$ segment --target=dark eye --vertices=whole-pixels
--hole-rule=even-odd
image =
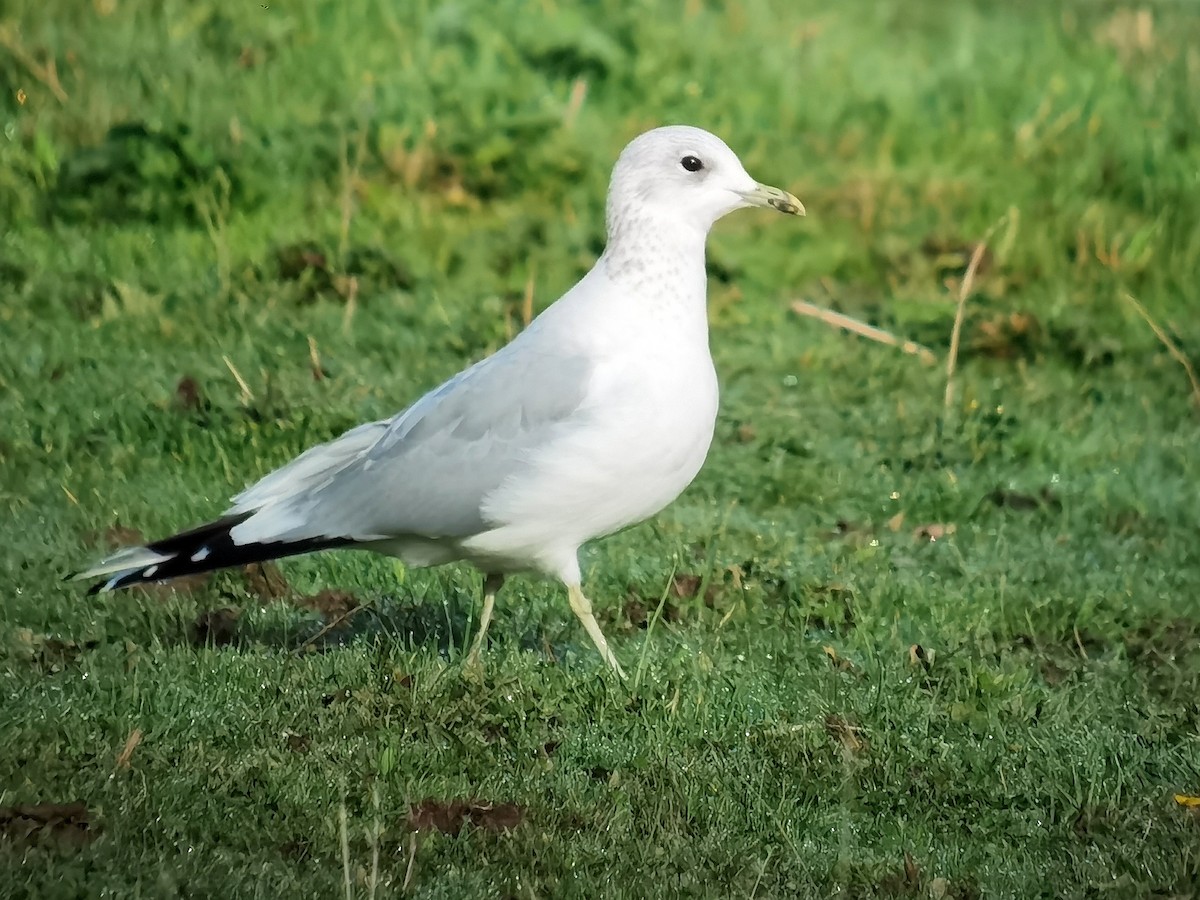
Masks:
[[[695,172],[700,171],[703,167],[703,163],[698,157],[691,155],[681,158],[681,164],[684,169],[690,172]]]

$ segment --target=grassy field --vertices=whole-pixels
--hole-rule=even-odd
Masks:
[[[1196,897],[1200,880],[1200,816],[1183,801],[1200,793],[1200,412],[1183,369],[1125,296],[1136,298],[1173,343],[1199,361],[1200,14],[1185,2],[681,2],[237,3],[211,0],[0,1],[0,623],[0,897],[155,897]],[[659,518],[588,549],[585,580],[631,683],[610,678],[556,585],[517,579],[501,597],[484,676],[464,668],[461,648],[473,632],[479,577],[468,570],[407,571],[390,561],[337,552],[167,589],[89,599],[61,578],[113,543],[204,521],[249,481],[316,441],[401,408],[437,381],[497,348],[589,267],[602,246],[604,189],[615,154],[637,132],[663,122],[690,122],[720,132],[759,179],[787,187],[808,205],[806,221],[747,211],[719,223],[709,248],[712,340],[724,391],[717,438],[698,481]],[[793,313],[796,298],[841,311],[929,346],[935,365]],[[945,363],[969,254],[986,235],[948,404]]]

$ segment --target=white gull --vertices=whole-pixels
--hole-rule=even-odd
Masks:
[[[640,135],[625,148],[615,165],[607,197],[607,247],[590,272],[505,347],[458,374],[391,419],[365,424],[310,450],[240,493],[219,520],[143,546],[122,549],[74,577],[106,577],[92,593],[335,547],[370,549],[421,567],[466,560],[484,573],[483,607],[470,658],[478,658],[505,575],[528,570],[557,578],[566,586],[571,607],[609,666],[622,672],[582,590],[578,552],[584,543],[646,519],[672,502],[697,475],[712,441],[719,391],[709,346],[706,301],[705,242],[712,224],[732,210],[755,205],[803,216],[803,205],[790,193],[755,182],[723,140],[699,128],[669,125]]]

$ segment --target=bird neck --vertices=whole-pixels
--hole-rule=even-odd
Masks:
[[[668,216],[656,215],[647,209],[608,218],[608,243],[601,259],[608,278],[633,294],[672,306],[681,305],[698,311],[705,316],[706,283],[705,250],[707,231]]]

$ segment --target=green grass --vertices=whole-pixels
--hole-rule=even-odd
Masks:
[[[1186,352],[1200,357],[1195,277],[1200,268],[1200,16],[1186,3],[804,2],[666,3],[222,3],[217,0],[8,0],[0,11],[0,465],[0,806],[83,801],[90,833],[0,819],[0,896],[341,896],[347,859],[353,895],[366,898],[377,852],[380,896],[400,896],[412,845],[411,896],[1100,897],[1197,896],[1200,823],[1173,795],[1200,793],[1200,420],[1183,371],[1120,296],[1134,294]],[[297,596],[340,587],[370,604],[314,652],[296,652],[323,622],[290,602],[261,603],[235,574],[180,595],[123,594],[90,601],[60,577],[97,554],[95,534],[118,524],[155,535],[211,517],[244,484],[311,444],[400,407],[519,329],[527,282],[540,309],[588,269],[601,244],[604,189],[615,153],[641,129],[680,120],[718,130],[760,179],[788,187],[809,207],[804,222],[745,211],[719,224],[710,244],[710,317],[724,400],[714,447],[698,481],[664,514],[586,551],[586,585],[635,685],[610,679],[556,585],[517,579],[503,593],[482,680],[461,667],[480,582],[467,570],[408,571],[366,555],[324,554],[282,567]],[[955,400],[944,410],[945,370],[792,314],[787,301],[802,296],[926,343],[944,360],[969,247],[999,221],[967,315]],[[423,800],[518,804],[525,818],[509,832],[480,817],[459,834],[408,835],[409,811]],[[194,639],[197,616],[227,606],[241,611],[226,642]],[[196,380],[203,403],[175,401],[182,377]],[[913,534],[929,523],[956,527],[935,543]],[[144,736],[123,767],[115,760],[135,728]],[[46,81],[53,60],[63,100]]]

